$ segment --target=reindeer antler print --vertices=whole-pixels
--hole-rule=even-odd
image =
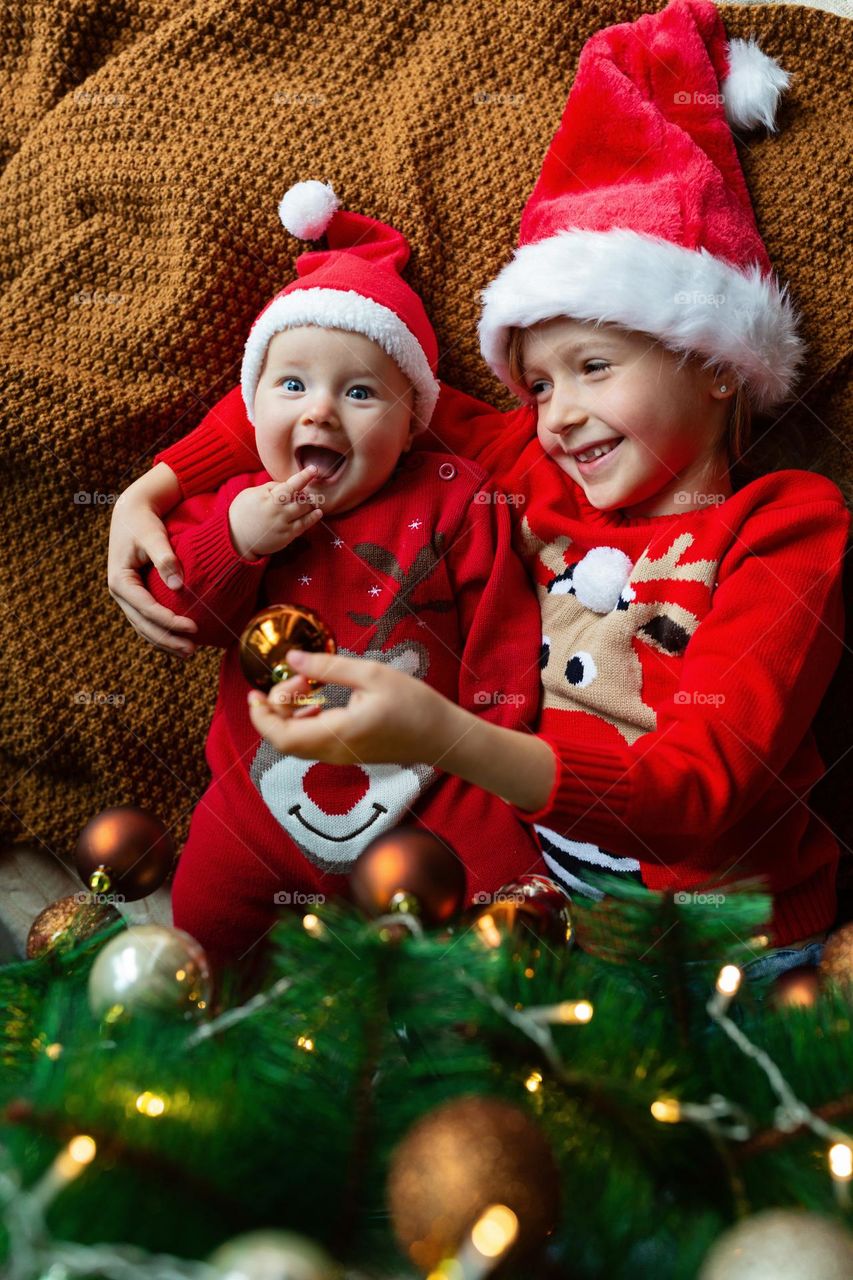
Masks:
[[[446,534],[438,531],[417,553],[408,571],[404,572],[398,560],[388,549],[371,542],[359,542],[353,549],[371,567],[391,577],[400,584],[400,589],[380,615],[376,616],[349,611],[348,617],[359,626],[376,628],[376,633],[371,642],[371,648],[384,646],[394,629],[407,615],[420,613],[428,609],[445,612],[455,607],[452,600],[438,598],[414,603],[410,599],[417,587],[428,578],[442,558]]]

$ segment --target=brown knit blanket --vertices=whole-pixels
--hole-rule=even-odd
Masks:
[[[562,109],[584,39],[604,24],[636,18],[650,3],[570,0],[183,0],[25,0],[0,8],[5,92],[2,97],[2,294],[4,519],[0,845],[28,838],[67,859],[83,822],[104,806],[132,802],[150,807],[173,826],[179,843],[207,776],[202,747],[214,703],[219,653],[203,650],[187,666],[138,639],[107,592],[105,567],[111,504],[164,444],[188,432],[238,377],[242,343],[259,306],[288,279],[292,246],[277,220],[276,201],[291,182],[311,177],[332,181],[344,204],[399,225],[414,245],[410,279],[426,300],[443,348],[442,377],[505,406],[509,402],[479,359],[475,332],[479,291],[509,256],[523,204]],[[775,138],[756,133],[739,148],[769,254],[802,309],[811,358],[801,384],[803,399],[785,414],[772,438],[804,445],[804,460],[845,486],[852,469],[848,377],[851,327],[842,121],[850,66],[849,23],[823,12],[780,5],[723,8],[730,35],[751,34],[794,75]],[[850,749],[851,664],[838,677],[819,721],[821,745],[830,764]],[[822,803],[849,845],[852,752],[821,786]]]

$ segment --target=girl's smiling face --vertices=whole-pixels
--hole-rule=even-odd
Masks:
[[[678,512],[702,502],[709,495],[720,500],[732,492],[725,442],[728,401],[737,389],[730,369],[703,369],[697,357],[684,358],[663,347],[649,335],[559,317],[523,331],[521,345],[522,380],[537,404],[537,435],[546,454],[582,487],[590,504],[601,510],[625,509],[627,514],[653,516]],[[600,444],[608,451],[597,459],[586,452]]]
[[[378,344],[361,334],[304,325],[275,334],[268,346],[254,401],[256,448],[262,464],[273,480],[286,479],[312,462],[319,470],[305,491],[320,496],[325,514],[353,509],[379,489],[391,475],[401,455],[410,448],[416,423],[413,413],[414,391],[407,377]]]

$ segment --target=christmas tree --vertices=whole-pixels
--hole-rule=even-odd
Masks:
[[[770,899],[749,885],[714,903],[651,893],[634,883],[602,875],[603,900],[565,907],[559,895],[524,882],[438,926],[410,895],[396,894],[396,911],[371,920],[350,904],[329,902],[306,915],[284,915],[270,935],[266,966],[250,994],[239,965],[225,974],[212,1008],[203,960],[189,945],[177,971],[168,947],[193,941],[164,927],[165,961],[147,970],[152,941],[118,920],[79,940],[2,969],[2,1255],[11,1280],[91,1276],[466,1277],[493,1274],[515,1280],[548,1277],[840,1276],[850,1274],[849,1208],[851,1091],[850,1006],[843,962],[832,975],[802,975],[767,992],[739,981],[741,965],[765,943]],[[746,1272],[757,1250],[771,1270]],[[745,1250],[732,1233],[751,1231]]]

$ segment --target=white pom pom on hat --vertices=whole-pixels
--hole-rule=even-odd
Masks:
[[[281,200],[278,207],[279,217],[285,229],[298,238],[308,240],[319,239],[325,232],[333,216],[339,207],[339,201],[331,185],[315,180],[305,180],[291,186]]]
[[[780,96],[789,85],[790,77],[775,60],[760,49],[754,38],[748,41],[734,37],[728,44],[729,72],[721,84],[726,118],[732,128],[751,129],[763,124],[769,131],[775,131],[775,116]]]

